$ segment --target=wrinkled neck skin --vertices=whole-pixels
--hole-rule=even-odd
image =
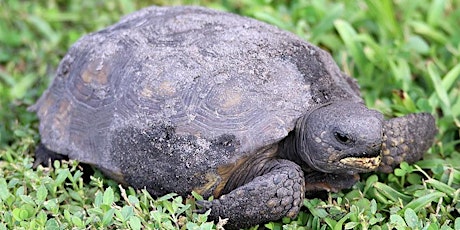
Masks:
[[[301,148],[300,143],[297,143],[300,138],[296,135],[304,131],[299,129],[304,129],[303,122],[298,122],[294,130],[289,133],[288,136],[279,143],[278,148],[277,156],[280,158],[289,160],[294,162],[301,167],[304,172],[310,172],[319,170],[313,167],[307,162],[305,162],[299,154],[299,148]],[[311,109],[311,110],[300,119],[303,120],[307,119],[309,115],[317,109],[330,105],[333,102],[327,102],[329,103],[320,104]]]
[[[278,151],[277,155],[279,158],[286,159],[292,161],[301,167],[304,172],[310,172],[315,170],[307,164],[309,163],[303,161],[297,151],[297,147],[295,131],[291,131],[286,138],[281,141],[280,142],[278,146]]]

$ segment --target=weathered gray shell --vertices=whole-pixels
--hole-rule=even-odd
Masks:
[[[356,83],[340,71],[329,54],[293,35],[261,22],[232,14],[196,7],[149,7],[123,18],[120,22],[101,31],[84,36],[70,50],[61,63],[54,81],[34,107],[39,117],[42,142],[47,148],[83,162],[94,164],[117,179],[141,187],[145,186],[157,195],[175,189],[180,194],[193,188],[214,186],[218,178],[216,171],[219,166],[233,162],[245,155],[256,154],[257,149],[278,142],[294,129],[296,121],[313,106],[335,100],[361,101]]]

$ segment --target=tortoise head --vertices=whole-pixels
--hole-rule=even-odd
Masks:
[[[381,161],[381,150],[383,138],[383,130],[384,124],[383,115],[377,111],[368,109],[362,103],[346,102],[337,103],[332,103],[316,108],[299,120],[296,129],[296,149],[303,161],[316,170],[328,173],[346,173],[355,174],[355,173],[372,171],[378,168]]]
[[[385,172],[390,172],[403,161],[412,163],[422,158],[423,154],[430,148],[437,132],[434,118],[431,114],[425,113],[411,114],[385,121],[382,114],[377,111],[369,109],[360,103],[342,102],[323,105],[312,110],[297,122],[295,134],[295,148],[298,156],[311,167],[316,170],[328,173],[347,173],[352,174],[377,170]]]

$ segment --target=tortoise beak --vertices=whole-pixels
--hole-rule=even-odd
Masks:
[[[378,156],[372,157],[348,157],[342,158],[339,162],[344,165],[351,167],[364,169],[366,171],[372,171],[376,169],[380,165],[381,161],[381,157],[379,154]]]
[[[363,169],[365,171],[372,171],[374,170],[380,165],[381,161],[381,144],[376,144],[364,152],[356,153],[351,154],[343,156],[339,161],[341,164],[351,167],[359,169]]]

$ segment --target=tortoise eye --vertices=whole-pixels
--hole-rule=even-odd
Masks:
[[[337,131],[336,132],[335,130],[334,135],[337,141],[342,142],[340,143],[346,144],[350,143],[352,140],[347,134]]]

